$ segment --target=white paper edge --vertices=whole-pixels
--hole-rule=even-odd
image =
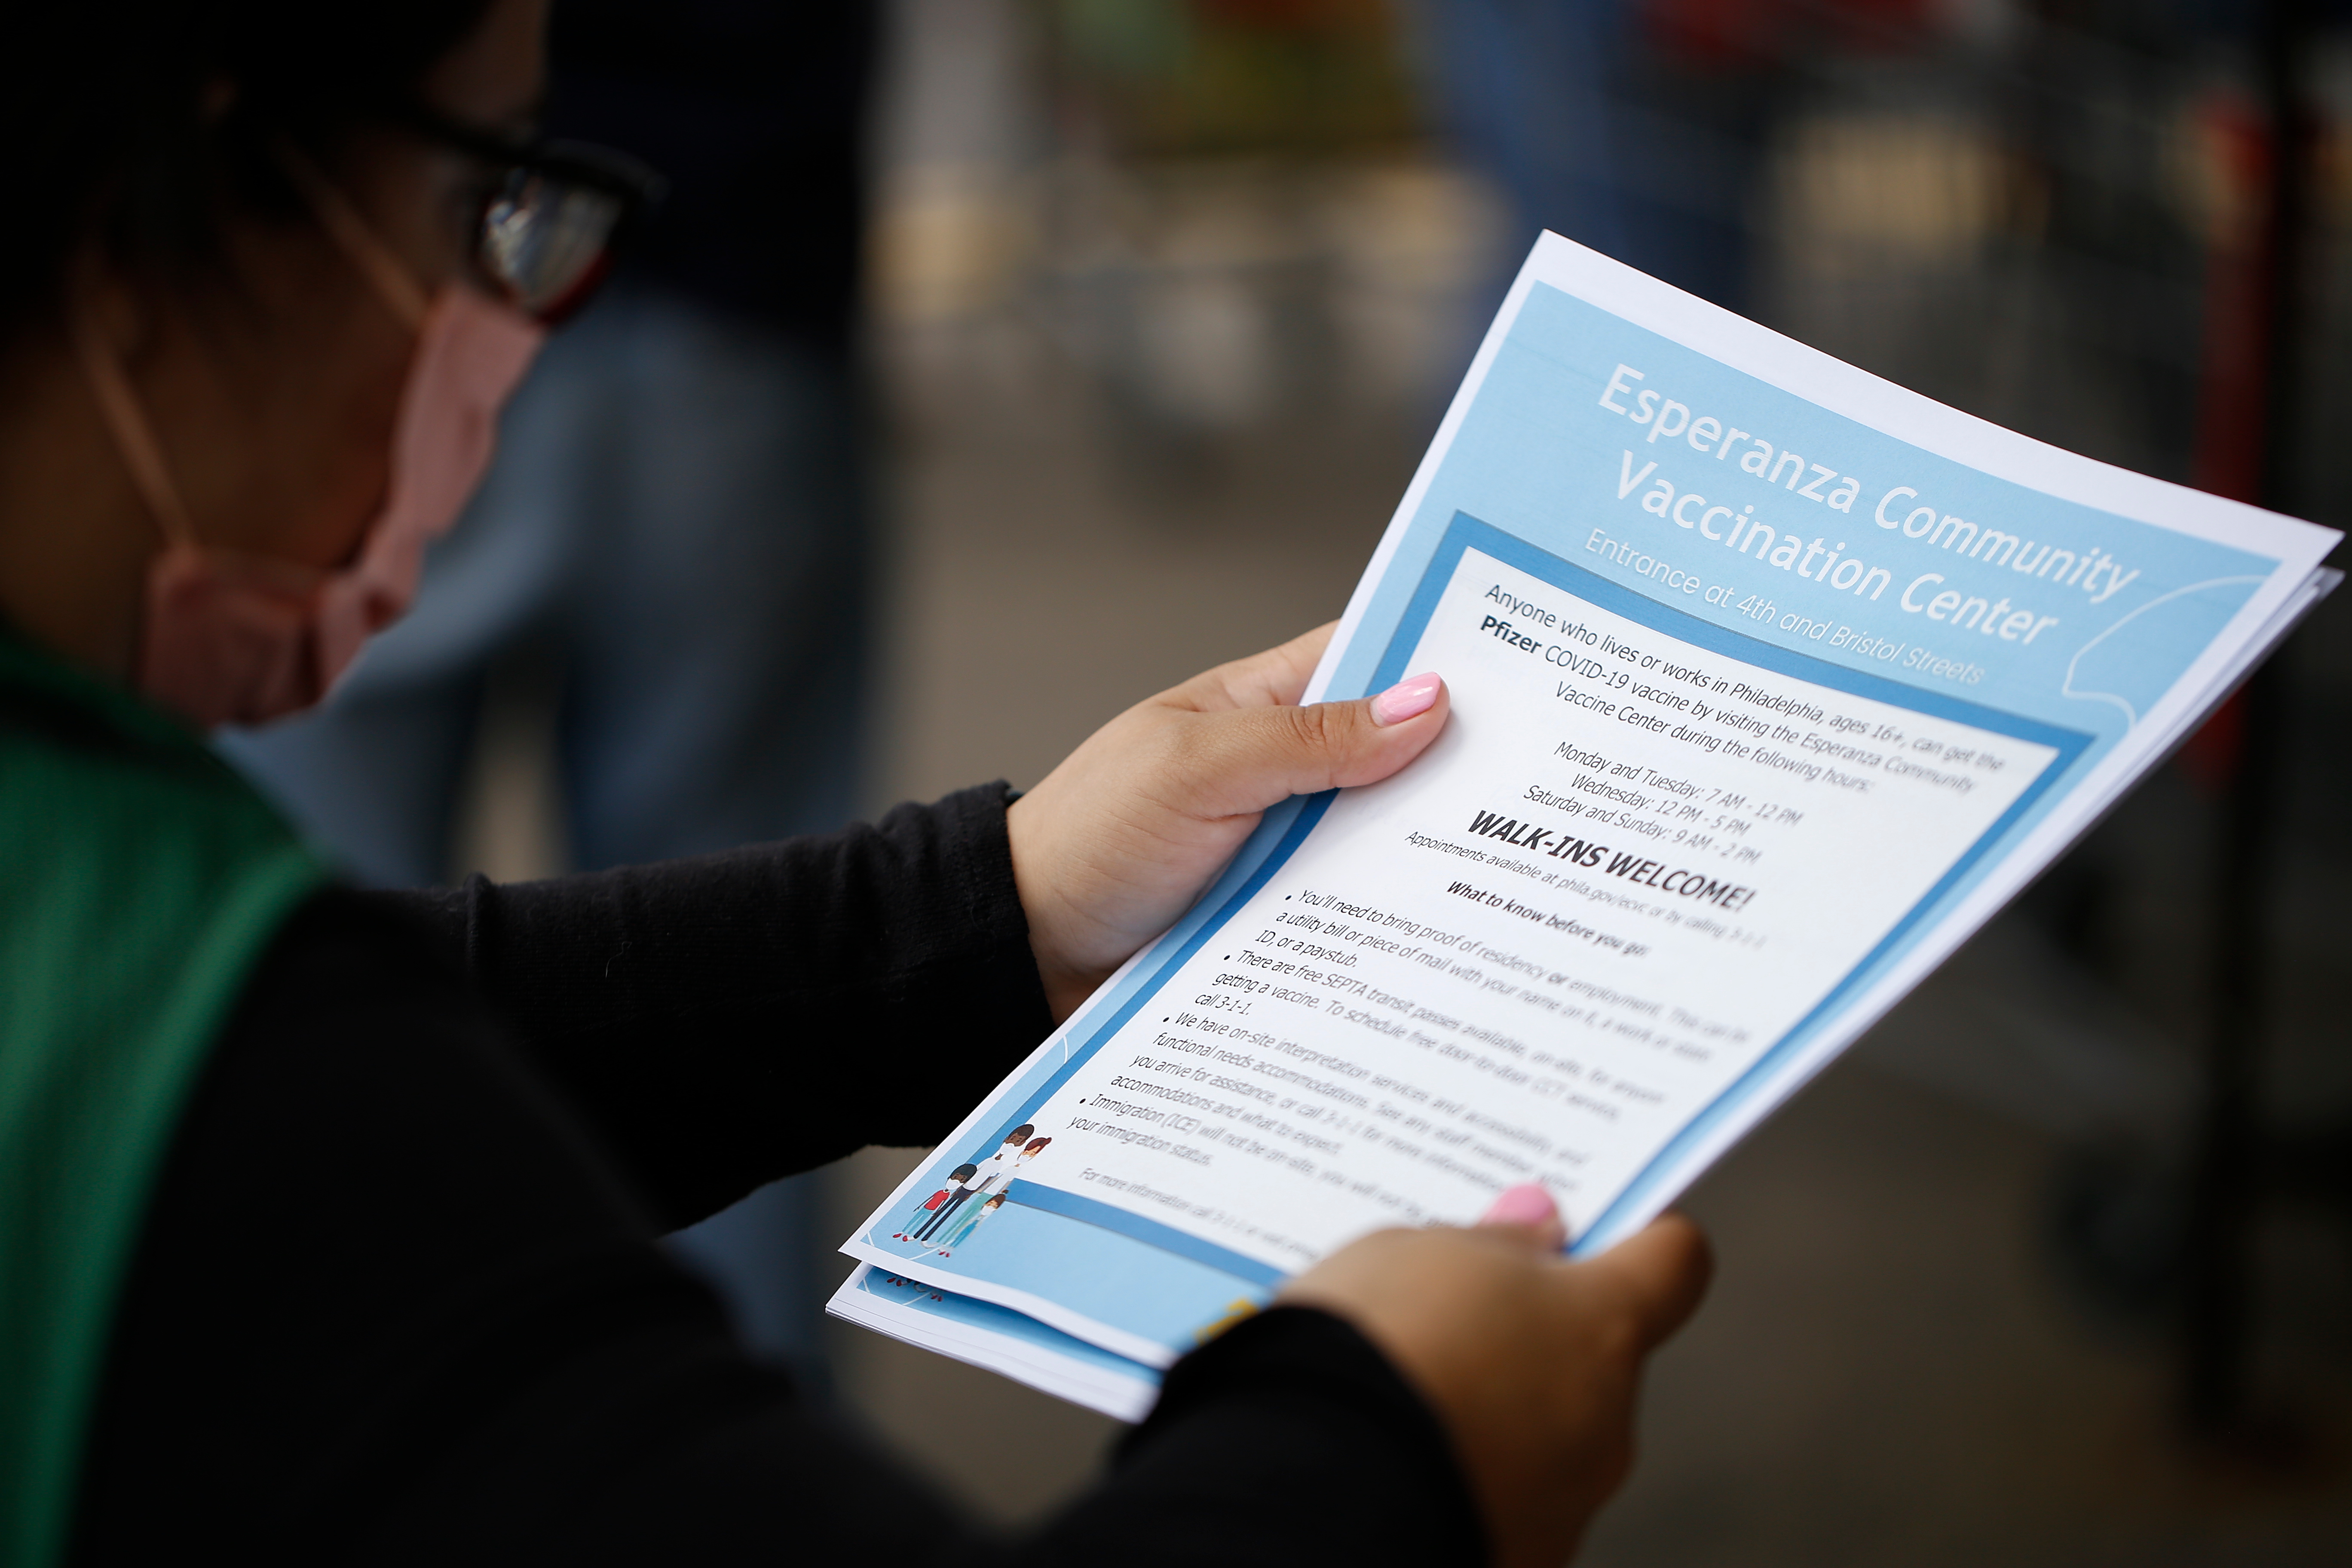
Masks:
[[[885,1336],[1006,1377],[1061,1399],[1129,1424],[1140,1421],[1158,1398],[1158,1384],[1142,1378],[1124,1378],[1101,1367],[973,1325],[950,1323],[909,1308],[898,1307],[859,1289],[871,1266],[860,1265],[835,1292],[826,1307],[827,1313]]]
[[[1172,1365],[1180,1354],[1157,1342],[1102,1321],[1032,1292],[991,1281],[951,1275],[927,1266],[919,1258],[909,1261],[853,1237],[839,1250],[862,1263],[945,1290],[1021,1312],[1047,1326],[1086,1340],[1117,1354],[1159,1369]],[[1246,1288],[1243,1281],[1235,1280],[1236,1292]]]

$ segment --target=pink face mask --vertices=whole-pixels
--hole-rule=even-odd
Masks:
[[[544,341],[545,327],[466,282],[450,282],[428,300],[404,267],[337,192],[306,165],[292,170],[327,227],[395,312],[418,332],[397,410],[384,506],[370,523],[352,563],[334,571],[208,547],[199,542],[147,422],[120,367],[85,316],[77,331],[84,370],[134,482],[167,541],[149,567],[135,684],[143,696],[203,727],[264,722],[316,704],[349,666],[367,638],[401,616],[414,597],[425,543],[449,528],[487,469],[494,447],[498,415]]]

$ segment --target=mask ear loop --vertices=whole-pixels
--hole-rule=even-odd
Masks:
[[[142,408],[99,328],[94,309],[85,292],[72,309],[71,333],[84,376],[133,483],[168,544],[197,548],[196,532]],[[414,331],[421,331],[430,304],[406,268],[365,222],[350,201],[292,143],[280,140],[275,148],[290,178],[310,204],[319,221],[371,282],[389,309]]]
[[[72,332],[83,373],[131,477],[168,544],[194,548],[197,542],[192,520],[180,497],[148,421],[116,358],[100,335],[89,302],[85,298],[74,309]]]
[[[296,145],[282,137],[274,141],[273,149],[285,172],[310,205],[318,221],[369,280],[392,312],[413,331],[421,331],[429,310],[429,300],[408,268],[362,216],[353,203]]]

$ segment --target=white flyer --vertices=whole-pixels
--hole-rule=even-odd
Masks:
[[[1359,697],[1425,669],[1446,677],[1453,717],[1431,751],[1390,781],[1278,806],[1210,892],[1013,1073],[844,1247],[882,1276],[930,1288],[923,1342],[1124,1410],[1135,1387],[1336,1247],[1381,1226],[1469,1222],[1507,1185],[1538,1180],[1559,1198],[1578,1251],[1602,1247],[1646,1221],[1943,960],[2159,761],[2328,588],[2335,532],[2070,455],[1906,392],[1551,235],[1529,257],[1360,583],[1307,696]],[[870,1323],[887,1320],[863,1271],[835,1302]]]

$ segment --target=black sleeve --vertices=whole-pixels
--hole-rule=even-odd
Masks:
[[[1052,1528],[1070,1534],[1083,1562],[1257,1563],[1281,1568],[1323,1563],[1478,1564],[1489,1560],[1484,1526],[1444,1430],[1423,1400],[1374,1347],[1349,1325],[1320,1310],[1279,1307],[1246,1321],[1171,1368],[1155,1409],[1120,1445],[1111,1479]]]
[[[668,1227],[701,1219],[765,1183],[824,1163],[868,1144],[926,1145],[944,1136],[1052,1027],[1014,883],[1004,823],[1008,790],[1002,783],[895,810],[877,825],[639,868],[499,887],[478,877],[458,889],[371,894],[424,921],[539,1069],[589,1121]]]
[[[665,1262],[641,1209],[597,1141],[421,938],[362,895],[334,890],[304,906],[258,969],[183,1116],[122,1292],[84,1463],[71,1562],[84,1566],[216,1560],[249,1564],[773,1564],[854,1560],[881,1549],[895,1563],[986,1568],[1034,1560],[1075,1563],[1475,1563],[1483,1554],[1477,1524],[1436,1422],[1383,1360],[1339,1320],[1289,1310],[1246,1323],[1175,1369],[1160,1408],[1125,1445],[1113,1473],[1074,1508],[1020,1540],[984,1536],[929,1488],[736,1350],[709,1296]],[[992,1432],[972,1446],[975,1464],[1019,1434]]]

